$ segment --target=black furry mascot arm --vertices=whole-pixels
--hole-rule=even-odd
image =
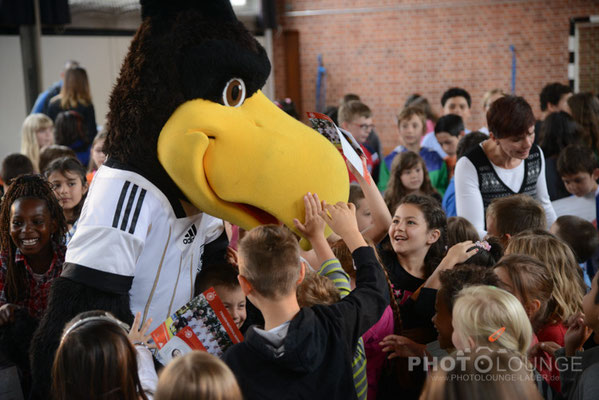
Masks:
[[[287,115],[260,92],[270,72],[270,64],[265,51],[236,18],[228,0],[141,0],[143,20],[133,39],[110,99],[105,150],[109,158],[95,176],[82,211],[77,230],[68,247],[62,276],[53,284],[47,310],[32,341],[31,358],[35,392],[33,397],[48,398],[52,363],[65,324],[80,312],[98,309],[109,311],[124,322],[131,322],[133,313],[141,312],[143,320],[153,318],[152,330],[192,298],[194,281],[204,258],[222,254],[226,246],[222,218],[248,230],[260,224],[281,222],[297,232],[292,220],[303,219],[303,196],[308,192],[317,193],[326,202],[348,201],[349,185],[346,167],[336,148],[319,134]]]

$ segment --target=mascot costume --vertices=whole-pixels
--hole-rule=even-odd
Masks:
[[[297,233],[292,219],[303,219],[303,195],[310,191],[328,202],[347,201],[349,189],[348,176],[344,161],[334,146],[318,133],[285,114],[260,91],[271,70],[265,51],[237,19],[228,0],[141,0],[143,20],[132,41],[110,100],[108,119],[109,132],[105,147],[108,159],[95,176],[83,209],[75,236],[69,244],[63,274],[53,285],[47,311],[33,340],[31,351],[35,396],[48,398],[52,361],[65,323],[80,312],[97,309],[107,310],[126,322],[132,322],[132,313],[141,312],[144,320],[153,318],[152,329],[192,298],[194,281],[204,258],[227,245],[222,219],[248,229],[262,224],[282,222]]]

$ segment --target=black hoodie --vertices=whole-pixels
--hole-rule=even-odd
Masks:
[[[311,400],[356,399],[352,370],[352,358],[359,338],[379,320],[389,302],[388,288],[382,268],[376,259],[372,247],[362,247],[354,251],[352,255],[356,266],[356,289],[338,303],[328,306],[315,306],[302,309],[291,321],[283,344],[284,353],[277,352],[269,342],[251,327],[248,331],[244,342],[233,346],[225,353],[223,359],[234,372],[246,400],[259,399],[307,399]]]

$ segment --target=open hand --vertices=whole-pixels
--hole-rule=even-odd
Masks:
[[[363,237],[358,228],[357,222],[355,214],[356,209],[354,203],[349,203],[339,202],[334,205],[330,205],[323,201],[322,204],[323,209],[320,214],[323,219],[335,233],[342,237],[342,238],[351,252],[360,247],[367,246],[366,242]]]
[[[389,353],[388,360],[396,357],[424,357],[426,345],[417,343],[406,337],[397,335],[388,335],[379,343],[383,351]]]
[[[465,241],[456,244],[449,249],[446,255],[442,261],[443,268],[452,268],[457,264],[462,263],[466,261],[473,256],[479,252],[480,248],[476,246],[474,246],[474,242],[470,241]]]
[[[322,211],[319,213],[322,218],[330,227],[333,231],[343,238],[349,234],[356,231],[359,232],[355,213],[355,205],[352,203],[339,202],[334,205],[329,204],[324,201],[322,203]]]
[[[156,348],[156,346],[153,342],[151,345],[147,343],[151,338],[151,334],[146,334],[152,321],[152,318],[149,318],[140,329],[141,316],[141,312],[138,312],[136,315],[130,330],[128,336],[129,341],[133,344],[140,344],[145,345],[150,348]]]
[[[305,214],[305,220],[303,224],[297,219],[293,220],[295,226],[303,236],[311,242],[321,237],[324,238],[324,230],[326,225],[320,214],[322,211],[322,205],[317,194],[308,193],[304,196]]]

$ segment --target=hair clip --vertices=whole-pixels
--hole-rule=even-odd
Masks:
[[[491,249],[491,245],[485,240],[481,241],[478,241],[474,243],[474,245],[487,251],[488,253]]]
[[[128,325],[109,314],[105,313],[104,315],[100,315],[87,317],[80,320],[76,322],[66,330],[61,339],[61,343],[70,332],[88,322],[95,321],[106,321],[115,324],[123,329],[128,334],[130,327]]]

